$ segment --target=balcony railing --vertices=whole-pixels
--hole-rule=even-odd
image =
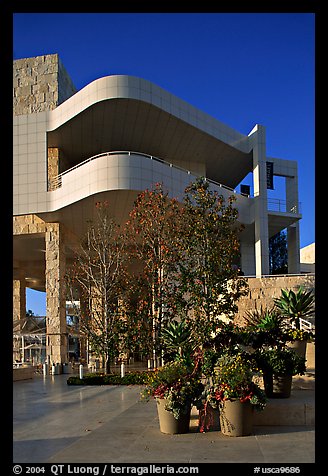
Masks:
[[[299,201],[297,205],[291,206],[287,206],[287,204],[286,200],[284,200],[276,198],[268,198],[267,202],[268,210],[271,211],[286,213],[291,213],[300,214],[301,212],[301,204]]]
[[[179,170],[188,174],[195,175],[193,172],[154,156],[143,153],[138,152],[126,151],[112,151],[95,155],[91,157],[71,168],[54,177],[48,181],[48,191],[52,191],[56,190],[62,186],[62,177],[66,174],[76,169],[93,160],[103,157],[107,156],[116,155],[140,156],[149,160],[154,160],[174,169]],[[225,189],[236,194],[246,196],[243,194],[238,194],[235,189],[229,187],[225,185],[207,178],[204,179],[209,182],[209,183],[221,188]]]
[[[139,156],[149,160],[160,162],[165,166],[181,171],[187,174],[196,176],[193,172],[154,156],[144,153],[129,151],[110,151],[93,156],[74,166],[54,177],[48,181],[48,191],[54,191],[58,189],[62,186],[62,177],[66,174],[96,159],[103,157],[117,155]],[[288,209],[286,200],[271,198],[268,201],[268,210],[286,213],[294,213],[296,214],[301,213],[300,203],[296,206],[294,206]],[[229,191],[237,195],[246,197],[252,199],[253,197],[243,194],[238,193],[236,190],[221,183],[205,178],[209,183],[215,186]]]

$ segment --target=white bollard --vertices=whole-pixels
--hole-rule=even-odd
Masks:
[[[79,378],[82,379],[83,379],[83,366],[84,365],[80,364],[79,369]]]
[[[125,375],[125,365],[123,361],[121,364],[121,377],[123,378]]]
[[[43,365],[43,374],[45,377],[48,373],[48,365],[49,364],[45,363]]]

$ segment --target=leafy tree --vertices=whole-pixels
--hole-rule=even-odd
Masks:
[[[129,242],[130,258],[135,260],[135,268],[139,262],[139,269],[131,281],[135,280],[142,281],[144,285],[144,293],[143,298],[151,305],[142,307],[142,313],[147,310],[149,320],[152,324],[153,353],[155,358],[161,347],[159,336],[160,330],[165,321],[169,320],[175,315],[176,309],[174,298],[176,294],[176,274],[179,251],[177,240],[177,232],[179,225],[179,206],[177,200],[169,198],[168,193],[163,191],[162,185],[157,183],[152,190],[146,190],[139,194],[130,215],[126,230]]]
[[[283,230],[278,233],[269,239],[269,264],[270,274],[284,274],[288,272],[288,257],[287,236],[286,232]]]
[[[67,289],[73,303],[78,289],[81,297],[81,303],[78,313],[80,320],[80,329],[88,338],[91,349],[96,355],[105,359],[106,372],[110,373],[110,360],[126,350],[125,337],[128,330],[128,324],[122,303],[123,292],[126,286],[126,258],[124,237],[120,230],[108,213],[107,203],[98,203],[98,214],[95,222],[90,222],[86,235],[75,254],[73,263],[66,277]]]
[[[123,295],[125,316],[129,325],[125,338],[126,348],[131,352],[137,351],[145,355],[149,355],[153,351],[152,322],[149,316],[151,315],[151,302],[147,282],[144,278],[142,272],[139,276],[136,272],[133,276],[129,275],[129,282]]]
[[[241,229],[237,224],[238,211],[233,205],[235,198],[231,196],[226,204],[223,196],[210,189],[209,183],[203,178],[199,178],[186,189],[184,202],[183,219],[184,226],[180,239],[183,250],[183,255],[179,265],[181,274],[180,279],[185,293],[184,295],[185,303],[189,312],[189,324],[202,343],[218,331],[222,315],[231,319],[238,309],[236,303],[239,297],[247,292],[246,281],[238,276],[238,268],[235,264],[239,257],[239,241],[238,237]]]

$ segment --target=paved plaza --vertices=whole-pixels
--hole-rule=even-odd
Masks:
[[[314,426],[255,426],[253,436],[233,438],[222,435],[220,431],[198,432],[197,424],[198,416],[193,410],[190,430],[189,434],[167,435],[160,433],[155,401],[151,401],[147,403],[140,401],[140,386],[67,386],[67,375],[62,374],[54,376],[35,375],[33,379],[13,382],[13,407],[14,463],[204,463],[311,463],[315,462],[314,449]]]

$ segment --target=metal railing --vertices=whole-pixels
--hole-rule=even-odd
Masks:
[[[126,155],[130,156],[133,155],[142,157],[147,159],[156,161],[169,167],[183,172],[189,175],[197,175],[192,172],[179,166],[173,164],[157,157],[147,154],[138,152],[128,151],[112,151],[95,155],[70,168],[69,169],[54,177],[48,181],[48,191],[52,191],[56,190],[62,186],[62,177],[66,174],[96,159],[107,156],[116,155]],[[244,194],[240,194],[234,189],[218,182],[212,180],[205,177],[205,180],[209,183],[239,195],[245,196]]]
[[[196,176],[196,174],[179,166],[152,155],[139,152],[129,151],[109,151],[111,152],[106,152],[95,155],[68,169],[60,174],[52,178],[48,182],[48,191],[54,191],[62,186],[62,177],[67,174],[96,159],[103,157],[117,155],[123,155],[143,157],[149,160],[156,161],[168,167],[178,170],[187,174]],[[286,200],[284,200],[273,198],[267,200],[269,211],[275,211],[287,213],[300,213],[300,203],[288,209]],[[205,180],[209,183],[217,187],[224,189],[237,195],[249,198],[254,198],[242,193],[238,193],[235,189],[205,177]]]
[[[267,202],[269,211],[273,211],[285,213],[294,213],[296,214],[301,213],[301,205],[300,201],[297,205],[290,206],[287,206],[287,204],[286,200],[284,200],[276,198],[268,198]]]
[[[314,328],[314,324],[302,318],[299,318],[300,326],[301,330],[309,331],[313,331],[315,327]],[[292,328],[296,328],[296,326],[294,322],[293,321]]]

